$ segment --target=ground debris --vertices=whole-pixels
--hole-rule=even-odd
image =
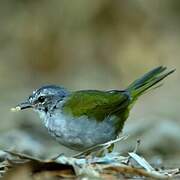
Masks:
[[[161,169],[155,170],[144,158],[140,156],[135,152],[131,152],[128,156],[123,156],[119,153],[108,153],[102,157],[90,157],[92,156],[78,158],[72,157],[67,157],[63,155],[59,156],[57,159],[49,160],[41,160],[37,158],[26,155],[19,153],[8,151],[3,151],[6,153],[6,157],[0,164],[0,174],[3,178],[8,180],[19,179],[55,179],[59,178],[64,179],[82,179],[86,177],[90,179],[131,179],[135,178],[142,179],[148,178],[153,179],[157,179],[180,178],[180,169]]]

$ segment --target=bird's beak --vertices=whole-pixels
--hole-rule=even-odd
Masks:
[[[26,101],[24,102],[23,102],[17,105],[16,107],[12,108],[11,107],[11,111],[15,112],[18,111],[25,109],[32,108],[32,104],[31,106],[30,102]]]

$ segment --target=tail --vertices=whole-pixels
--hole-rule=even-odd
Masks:
[[[130,84],[126,90],[128,91],[131,97],[132,101],[132,103],[142,94],[144,94],[148,90],[153,89],[160,86],[161,84],[159,85],[157,84],[169,75],[175,71],[175,69],[166,72],[164,71],[168,68],[161,66],[152,70],[144,75],[140,78],[136,80],[131,84]],[[155,86],[156,85],[158,86]]]

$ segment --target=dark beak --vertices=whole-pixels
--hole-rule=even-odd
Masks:
[[[12,111],[19,111],[25,109],[32,108],[32,104],[31,106],[30,102],[26,101],[24,102],[23,102],[16,106],[15,108],[11,108]]]

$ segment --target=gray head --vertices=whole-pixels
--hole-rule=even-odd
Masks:
[[[59,102],[63,101],[65,97],[67,97],[69,93],[65,88],[53,85],[46,85],[48,86],[44,86],[34,91],[33,90],[33,94],[29,96],[29,98],[24,102],[20,104],[16,107],[16,110],[21,110],[29,108],[32,108],[39,111],[45,111],[43,112],[53,111],[53,110]]]

